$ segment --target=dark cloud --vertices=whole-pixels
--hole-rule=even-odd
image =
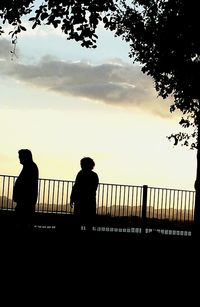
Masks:
[[[154,89],[152,80],[147,76],[142,73],[139,66],[127,64],[120,61],[115,61],[98,65],[94,65],[87,62],[68,62],[54,59],[50,57],[45,57],[35,64],[23,64],[12,62],[1,61],[2,73],[19,81],[24,82],[30,85],[43,88],[69,96],[80,97],[92,100],[99,101],[109,104],[128,107],[138,107],[150,110],[163,116],[169,116],[169,104],[162,101],[160,107],[158,103],[157,95]],[[8,45],[5,41],[1,41],[0,46],[0,55],[5,56]]]

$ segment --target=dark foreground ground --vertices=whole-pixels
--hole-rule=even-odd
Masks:
[[[56,257],[64,255],[67,258],[79,257],[80,260],[85,256],[102,259],[101,261],[117,258],[119,256],[123,258],[127,257],[128,261],[135,261],[145,259],[145,263],[155,258],[158,259],[167,258],[169,262],[173,258],[175,262],[182,258],[186,258],[188,261],[195,258],[199,252],[199,246],[200,240],[197,238],[195,239],[190,236],[181,236],[163,235],[156,233],[144,234],[146,235],[137,234],[114,232],[108,232],[94,231],[90,234],[85,231],[76,234],[72,231],[59,231],[48,229],[36,229],[32,232],[24,232],[14,229],[10,230],[6,230],[1,230],[1,246],[4,251],[9,251],[13,254],[27,252],[35,254],[39,257],[40,254],[45,256],[49,259],[51,255]]]
[[[20,305],[24,299],[27,305],[46,306],[50,304],[55,306],[72,305],[112,306],[116,304],[123,306],[131,305],[136,306],[154,306],[155,304],[173,306],[176,302],[185,301],[189,296],[189,307],[194,297],[194,286],[199,277],[199,240],[195,240],[190,237],[176,237],[153,234],[143,236],[134,234],[94,232],[88,235],[85,231],[75,235],[72,231],[66,231],[36,230],[32,233],[24,233],[14,230],[7,231],[1,230],[0,256],[1,276],[3,283],[1,290],[3,296],[5,288],[9,293],[6,297],[8,305],[11,298],[15,299],[15,304]],[[17,295],[12,293],[17,289]]]
[[[120,306],[174,306],[179,305],[194,306],[198,301],[196,287],[199,287],[200,255],[199,249],[200,241],[198,237],[169,236],[156,233],[152,233],[145,235],[115,232],[93,232],[89,234],[83,231],[76,234],[70,226],[54,230],[35,229],[34,232],[22,232],[18,230],[3,215],[0,225],[0,273],[2,306],[23,305],[28,306],[77,306],[81,305],[86,306]]]
[[[76,258],[80,260],[84,258],[97,261],[98,257],[101,263],[108,261],[113,261],[120,257],[127,263],[131,261],[147,263],[150,263],[150,259],[158,261],[165,258],[169,262],[173,260],[178,262],[185,257],[188,262],[191,258],[194,263],[194,258],[198,255],[200,236],[195,239],[190,236],[175,236],[156,233],[150,233],[145,235],[122,232],[114,232],[94,231],[90,233],[83,231],[79,233],[74,233],[74,223],[69,220],[68,223],[59,220],[59,227],[54,229],[34,228],[34,232],[22,232],[17,229],[14,222],[14,216],[10,212],[2,211],[0,217],[0,242],[2,249],[2,257],[7,250],[15,257],[24,253],[29,253],[30,257],[36,253],[35,262],[42,257],[46,259],[59,258],[58,263],[64,258],[72,261]]]

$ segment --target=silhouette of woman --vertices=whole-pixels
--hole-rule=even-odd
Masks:
[[[38,190],[38,169],[37,165],[33,162],[32,158],[32,154],[30,150],[26,149],[22,149],[18,151],[19,160],[23,167],[21,172],[16,180],[13,191],[13,201],[16,202],[15,213],[16,211],[17,225],[22,229],[31,229],[33,226],[33,220],[37,198]]]
[[[95,165],[94,160],[89,157],[85,157],[80,160],[81,169],[78,173],[76,177],[74,186],[73,186],[71,195],[70,200],[70,204],[72,208],[74,205],[74,214],[79,224],[79,230],[81,225],[85,225],[87,231],[91,231],[93,223],[95,218],[96,212],[96,193],[99,182],[98,175],[92,170]]]

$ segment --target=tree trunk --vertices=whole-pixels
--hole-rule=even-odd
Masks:
[[[198,116],[198,127],[197,134],[198,132],[197,139],[197,165],[196,178],[195,185],[196,195],[195,199],[194,218],[194,226],[193,233],[192,235],[198,238],[200,238],[200,116]]]

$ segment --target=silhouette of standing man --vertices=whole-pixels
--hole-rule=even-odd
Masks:
[[[16,180],[13,191],[13,199],[16,204],[15,211],[16,213],[17,225],[20,229],[24,230],[28,230],[33,228],[33,221],[38,192],[38,180],[39,174],[37,165],[33,162],[32,155],[31,151],[27,149],[22,149],[18,151],[19,160],[23,167],[21,172]]]
[[[78,223],[80,228],[81,225],[85,225],[87,231],[91,231],[93,223],[95,218],[96,212],[96,193],[99,182],[98,175],[92,170],[95,165],[94,160],[89,157],[85,157],[80,160],[81,169],[76,176],[75,183],[72,189],[71,197],[70,202],[71,207],[75,206],[74,207],[74,213]]]

